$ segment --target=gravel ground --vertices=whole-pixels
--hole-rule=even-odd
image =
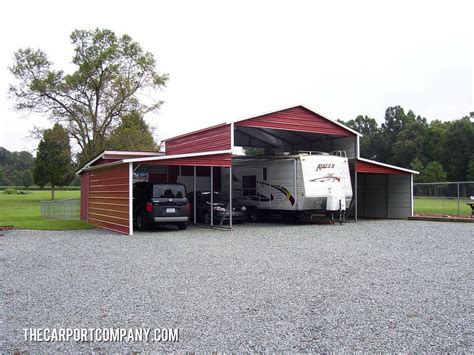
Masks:
[[[0,238],[1,291],[0,310],[1,349],[37,352],[80,351],[218,351],[473,351],[473,224],[408,221],[364,221],[357,224],[333,225],[309,225],[245,224],[230,232],[193,228],[184,231],[166,230],[138,233],[133,238],[99,230],[53,232],[45,231],[12,231]],[[24,342],[22,328],[47,328],[161,327],[181,329],[179,343]]]

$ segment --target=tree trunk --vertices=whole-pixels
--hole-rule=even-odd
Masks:
[[[54,200],[55,198],[55,187],[53,184],[51,187],[51,200]]]

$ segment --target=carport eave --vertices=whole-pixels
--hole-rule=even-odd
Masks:
[[[210,151],[206,152],[188,153],[183,154],[167,155],[156,157],[139,158],[127,159],[123,160],[123,163],[136,163],[145,162],[162,161],[178,159],[198,157],[203,157],[215,155],[232,154],[232,150],[223,150],[219,151]]]

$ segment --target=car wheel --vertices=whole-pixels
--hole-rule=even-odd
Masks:
[[[259,218],[259,214],[258,209],[254,207],[254,208],[249,209],[247,216],[248,221],[253,222],[257,222]]]
[[[206,224],[210,224],[210,214],[207,212],[205,212],[203,218],[203,223]]]
[[[187,222],[182,222],[184,223],[178,223],[177,226],[179,230],[186,230],[188,225]]]
[[[145,226],[145,222],[143,217],[141,213],[138,213],[136,218],[136,222],[137,230],[142,231],[146,229]]]

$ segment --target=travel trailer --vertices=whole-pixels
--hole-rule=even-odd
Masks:
[[[337,151],[330,154],[318,152],[301,152],[296,155],[270,156],[243,156],[239,158],[234,158],[233,189],[237,201],[247,207],[250,220],[255,220],[266,215],[278,215],[294,220],[312,220],[327,216],[333,220],[337,218],[342,222],[345,218],[345,212],[349,207],[353,196],[348,161],[345,151]]]

